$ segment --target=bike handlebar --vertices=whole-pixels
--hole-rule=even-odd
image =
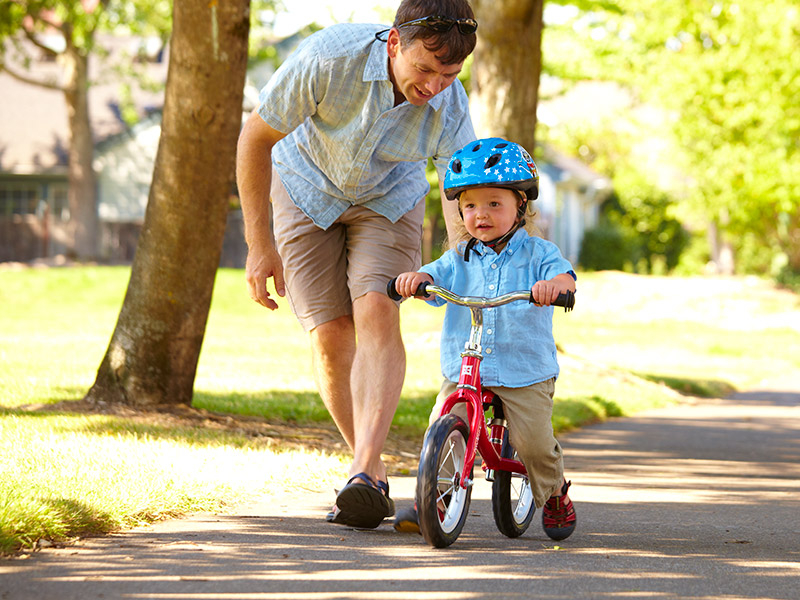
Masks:
[[[413,296],[418,297],[438,296],[453,304],[470,307],[489,308],[504,305],[515,301],[526,300],[539,306],[534,300],[532,291],[524,290],[512,292],[493,298],[460,296],[447,289],[428,282],[423,282],[418,287]],[[575,303],[574,292],[568,291],[565,293],[561,293],[552,304],[556,306],[564,307],[566,312],[572,311]],[[387,295],[394,300],[399,301],[403,297],[396,291],[396,277],[387,282]]]

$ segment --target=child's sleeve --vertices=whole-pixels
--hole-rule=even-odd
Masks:
[[[429,275],[433,280],[434,284],[448,289],[452,288],[454,276],[453,259],[454,251],[448,250],[438,259],[422,267],[419,271]],[[434,306],[441,306],[445,304],[445,301],[437,297],[425,301]]]
[[[551,242],[542,240],[542,258],[538,266],[538,273],[536,273],[537,280],[548,280],[558,275],[566,273],[570,275],[577,281],[577,276],[571,263],[563,257],[557,245]]]

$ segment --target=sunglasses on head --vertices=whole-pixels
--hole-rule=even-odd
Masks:
[[[409,26],[422,26],[433,30],[440,33],[444,33],[450,31],[454,25],[458,27],[459,32],[464,35],[468,35],[476,32],[478,25],[474,19],[466,18],[456,19],[440,16],[428,16],[423,18],[414,20],[400,24],[397,28]]]
[[[453,18],[441,16],[428,16],[423,18],[417,19],[403,23],[397,26],[398,29],[403,27],[418,26],[429,28],[438,33],[446,33],[456,26],[462,35],[468,35],[476,32],[478,25],[474,19],[468,18],[453,19]],[[376,33],[376,39],[381,39],[379,36],[389,31],[389,29]]]

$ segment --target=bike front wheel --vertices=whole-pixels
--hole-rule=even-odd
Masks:
[[[530,486],[528,477],[517,473],[496,470],[492,490],[492,504],[494,519],[499,531],[508,537],[512,538],[519,537],[528,529],[535,511],[535,504]],[[508,440],[508,431],[505,431],[501,452],[502,458],[519,460],[517,453]]]
[[[434,547],[442,548],[451,545],[459,536],[464,526],[470,502],[471,486],[461,487],[461,481],[467,449],[468,427],[460,417],[448,413],[436,420],[426,433],[421,452],[416,494],[419,523],[423,538]]]

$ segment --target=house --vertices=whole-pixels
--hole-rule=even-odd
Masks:
[[[67,171],[69,136],[67,108],[63,92],[22,82],[0,70],[0,211],[0,261],[23,261],[62,254],[67,250],[69,211],[67,203],[68,175]],[[166,53],[158,46],[148,53],[147,40],[101,36],[97,41],[109,54],[102,61],[93,55],[88,69],[92,80],[88,98],[92,132],[97,148],[108,147],[117,136],[125,136],[129,129],[121,116],[127,108],[121,99],[125,96],[115,67],[127,62],[151,81],[164,85],[167,71]],[[17,66],[18,70],[39,81],[58,81],[62,68],[46,53],[31,49],[33,60],[28,71]],[[163,103],[163,93],[148,91],[142,87],[132,86],[129,99],[139,115],[146,114]],[[105,222],[101,222],[102,247],[101,256],[108,260],[130,260],[130,253],[126,251],[121,255],[114,250],[120,246]],[[63,38],[43,36],[45,45],[56,48]],[[100,207],[126,200],[100,196]],[[117,187],[126,187],[127,181],[120,180]]]
[[[161,131],[161,111],[152,111],[147,117],[133,126],[97,144],[94,161],[94,168],[97,175],[98,197],[98,214],[102,227],[100,244],[104,258],[115,261],[128,262],[132,261],[140,231],[144,220]],[[220,266],[231,267],[243,267],[247,251],[244,239],[243,219],[240,210],[229,211]]]
[[[539,213],[538,225],[544,237],[558,245],[562,253],[572,264],[577,266],[584,233],[598,225],[601,207],[612,191],[610,179],[595,172],[579,160],[563,154],[546,145],[544,149],[544,160],[537,161],[540,178],[540,194],[535,206]]]

